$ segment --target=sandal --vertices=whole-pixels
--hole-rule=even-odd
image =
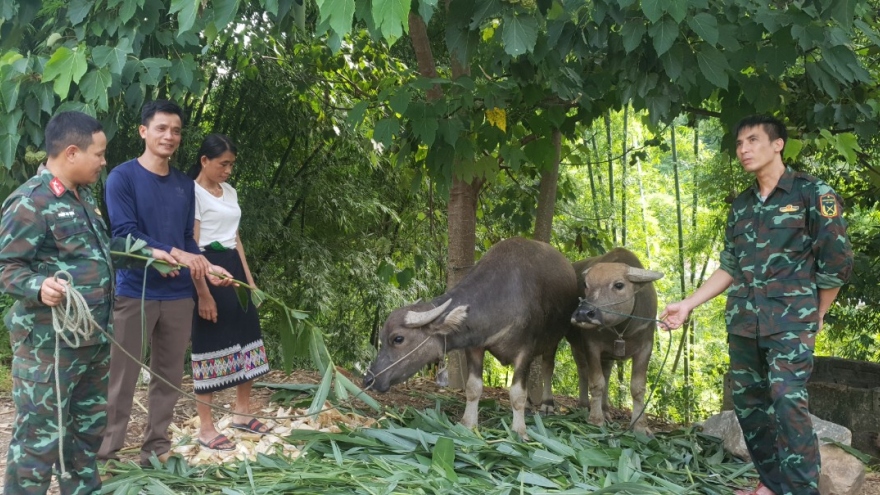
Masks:
[[[234,428],[250,432],[251,433],[258,434],[262,435],[263,434],[269,433],[270,430],[267,425],[266,425],[254,417],[247,423],[237,423],[233,422],[230,426]]]
[[[219,434],[211,440],[207,442],[199,439],[199,444],[203,447],[211,450],[224,451],[230,451],[235,450],[236,444],[223,434]]]

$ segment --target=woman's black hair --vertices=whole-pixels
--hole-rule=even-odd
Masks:
[[[202,142],[195,159],[187,174],[194,180],[197,178],[201,170],[201,157],[204,156],[210,159],[216,158],[228,151],[237,155],[237,148],[231,139],[224,134],[214,133],[205,137]]]

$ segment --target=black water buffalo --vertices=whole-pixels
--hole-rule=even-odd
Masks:
[[[567,336],[578,370],[580,390],[580,405],[586,406],[589,401],[590,411],[589,422],[601,426],[606,418],[610,419],[610,404],[608,396],[608,383],[613,362],[632,359],[631,392],[633,403],[632,421],[634,430],[650,434],[643,412],[647,370],[652,351],[656,326],[657,296],[652,282],[663,277],[662,273],[645,269],[633,253],[623,248],[615,248],[604,255],[583,260],[573,264],[578,277],[578,291],[583,299],[571,318],[572,330]],[[587,389],[593,400],[588,401]]]
[[[510,397],[513,414],[512,429],[526,439],[524,409],[527,399],[526,382],[533,357],[542,356],[543,400],[552,404],[551,379],[557,346],[570,327],[571,312],[577,307],[577,283],[571,262],[547,243],[512,237],[493,246],[457,286],[429,302],[417,303],[392,311],[380,333],[381,349],[365,376],[364,385],[382,392],[412,376],[427,364],[442,358],[447,351],[464,348],[468,364],[466,391],[467,405],[460,423],[473,428],[478,422],[478,401],[481,395],[484,352],[488,351],[504,364],[515,367]]]

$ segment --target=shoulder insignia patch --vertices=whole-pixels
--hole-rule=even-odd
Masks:
[[[793,205],[789,204],[785,206],[780,208],[779,211],[782,213],[790,213],[798,211],[800,207]]]
[[[49,182],[49,186],[55,196],[58,197],[62,196],[66,190],[66,189],[62,182],[56,177],[55,177]]]
[[[832,218],[836,217],[840,214],[837,200],[834,194],[822,194],[819,199],[820,212],[821,216],[828,218]]]

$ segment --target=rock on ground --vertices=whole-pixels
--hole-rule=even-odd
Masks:
[[[820,442],[820,455],[822,465],[820,479],[820,495],[855,495],[860,494],[865,483],[865,467],[858,459],[824,439],[829,439],[845,445],[851,445],[852,434],[849,429],[811,415],[813,425]],[[722,439],[725,449],[733,455],[748,461],[749,456],[741,429],[734,412],[728,410],[708,418],[702,425],[703,433]]]

